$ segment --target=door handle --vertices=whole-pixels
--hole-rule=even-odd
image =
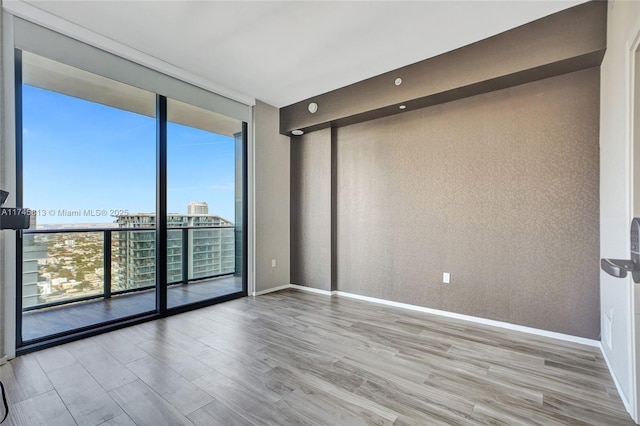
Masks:
[[[633,272],[635,268],[634,264],[631,260],[613,259],[606,259],[602,258],[601,261],[601,266],[602,270],[615,277],[622,278],[626,277],[628,272]]]
[[[634,283],[640,283],[640,253],[639,249],[640,237],[640,218],[637,217],[632,219],[630,230],[630,245],[631,259],[610,259],[602,258],[600,264],[602,270],[615,277],[621,278],[625,278],[630,271],[631,273]]]

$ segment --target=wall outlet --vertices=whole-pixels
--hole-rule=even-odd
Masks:
[[[276,259],[272,259],[271,262],[272,269],[273,267],[274,269],[277,265],[277,263]]]
[[[449,284],[450,282],[450,273],[444,272],[443,275],[443,279],[442,277],[443,283]]]

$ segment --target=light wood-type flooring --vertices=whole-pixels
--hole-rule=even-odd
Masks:
[[[599,349],[341,297],[331,297],[292,290],[287,290],[253,298],[244,298],[21,356],[0,367],[0,372],[11,402],[9,425],[225,425],[459,425],[476,424],[507,425],[633,425],[623,406]]]

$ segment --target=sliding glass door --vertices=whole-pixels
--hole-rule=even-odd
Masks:
[[[25,51],[16,50],[17,179],[17,204],[32,215],[30,229],[18,232],[17,335],[18,348],[135,320],[200,306],[246,294],[244,242],[246,166],[246,124],[204,108],[165,97]],[[165,112],[158,113],[161,102]]]
[[[154,245],[153,224],[145,231],[132,230],[140,227],[121,220],[132,212],[155,210],[155,94],[27,52],[19,52],[18,64],[22,71],[20,88],[22,128],[21,137],[22,206],[31,213],[31,228],[23,233],[21,252],[22,284],[18,289],[20,306],[21,340],[25,342],[155,310]],[[135,276],[131,274],[131,261],[137,249],[146,252],[150,274]],[[127,295],[134,290],[140,290],[145,296],[133,298]],[[132,240],[142,241],[133,246]],[[99,299],[99,304],[90,302]]]
[[[243,122],[211,111],[168,98],[167,105],[167,279],[168,286],[167,307],[173,308],[242,292],[241,270],[236,269],[236,245],[242,242],[236,242],[236,223],[243,215],[237,215],[236,209],[242,209],[242,204],[236,203],[236,195],[243,186],[242,167],[238,165],[243,156]]]

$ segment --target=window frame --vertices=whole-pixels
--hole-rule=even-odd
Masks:
[[[15,240],[15,286],[14,325],[15,338],[13,342],[15,354],[21,354],[82,338],[134,324],[242,297],[247,296],[249,279],[248,192],[249,123],[252,117],[252,108],[165,75],[18,18],[15,18],[15,42],[13,62],[13,71],[15,163],[15,207],[22,208],[23,203],[22,100],[22,65],[21,54],[23,50],[114,80],[156,93],[156,218],[156,311],[82,327],[71,331],[25,342],[21,339],[22,321],[22,279],[23,243],[22,232],[18,230]],[[242,291],[219,297],[176,307],[167,308],[167,240],[167,224],[166,209],[167,195],[166,180],[167,92],[171,98],[237,119],[242,122],[242,155],[240,159],[242,186],[242,221],[235,226],[242,231],[241,241],[242,247]],[[4,319],[5,331],[10,320],[7,314]],[[9,261],[4,265],[5,271],[13,266]],[[141,78],[148,83],[140,85],[136,84]],[[5,247],[12,245],[10,241],[5,241]],[[68,62],[69,52],[75,53]],[[100,72],[96,71],[101,65],[105,67]],[[154,87],[164,90],[150,90]]]

